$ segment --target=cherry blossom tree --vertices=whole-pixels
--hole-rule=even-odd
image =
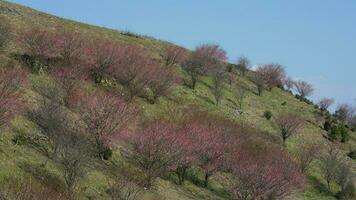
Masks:
[[[256,73],[260,76],[258,77],[263,79],[267,89],[270,90],[274,87],[281,86],[283,85],[283,81],[285,77],[285,71],[283,66],[279,64],[268,64],[258,67],[258,69],[256,71]]]
[[[150,56],[148,52],[144,49],[135,45],[126,45],[121,47],[116,57],[117,63],[109,67],[108,72],[112,75],[116,82],[122,85],[127,89],[128,93],[128,99],[132,100],[134,96],[142,94],[144,90],[148,87],[155,74],[159,68],[159,66]]]
[[[177,64],[179,64],[183,62],[187,57],[187,52],[184,48],[174,45],[169,45],[165,50],[164,55],[163,53],[163,58],[167,67],[171,67]]]
[[[21,46],[23,46],[27,53],[32,59],[32,63],[30,63],[32,72],[37,73],[47,70],[49,64],[48,62],[49,58],[56,57],[55,44],[56,38],[54,33],[48,31],[44,31],[36,28],[32,28],[28,30],[21,34],[19,42]]]
[[[249,145],[244,144],[237,152],[232,160],[231,166],[232,176],[228,176],[224,183],[227,187],[234,199],[242,200],[257,199],[269,199],[280,198],[288,196],[295,192],[303,190],[304,181],[304,177],[300,170],[296,166],[288,157],[287,153],[280,149],[268,147],[259,145],[259,149],[253,148]]]
[[[81,119],[85,122],[86,126],[86,131],[93,137],[95,141],[96,153],[97,157],[101,159],[105,159],[105,153],[108,148],[108,139],[110,139],[110,136],[118,133],[128,126],[137,115],[137,110],[133,106],[126,103],[121,97],[107,93],[102,91],[88,92],[78,90],[71,94],[70,101],[71,107],[77,110],[80,114]]]
[[[175,125],[156,120],[147,124],[143,126],[142,130],[139,130],[133,133],[128,133],[124,135],[124,139],[128,146],[124,149],[122,151],[123,156],[136,165],[140,168],[145,175],[145,187],[150,188],[155,178],[161,176],[166,172],[173,166],[177,159],[181,155],[180,151],[181,147],[176,136],[177,132],[177,128]]]
[[[214,44],[204,44],[197,46],[192,54],[193,58],[201,63],[206,71],[209,71],[214,68],[219,67],[217,63],[221,64],[226,62],[227,58],[226,52],[220,45]]]
[[[21,98],[20,89],[26,82],[27,76],[25,72],[17,69],[5,67],[1,67],[0,70],[0,126],[7,124],[12,117],[21,109],[21,103],[20,96]]]

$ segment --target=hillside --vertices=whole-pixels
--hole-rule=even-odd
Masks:
[[[221,99],[217,105],[211,89],[215,87],[213,78],[208,74],[203,74],[193,90],[184,83],[189,77],[179,62],[172,71],[177,79],[169,88],[170,91],[156,97],[151,95],[153,89],[142,88],[143,94],[133,95],[134,91],[123,83],[119,85],[111,75],[117,73],[117,77],[125,72],[113,70],[111,74],[100,77],[100,81],[84,78],[75,82],[81,90],[106,92],[112,95],[130,96],[130,106],[135,107],[135,119],[128,119],[121,115],[122,121],[128,120],[124,133],[139,129],[140,125],[149,120],[161,118],[172,123],[185,122],[179,121],[188,113],[196,109],[203,113],[215,116],[209,122],[221,119],[223,125],[233,123],[240,129],[239,137],[258,138],[255,149],[262,142],[261,149],[266,148],[286,149],[289,155],[294,155],[298,150],[298,145],[304,142],[311,142],[318,145],[322,153],[326,152],[329,141],[327,138],[328,132],[323,129],[325,118],[318,107],[297,98],[289,91],[280,87],[274,87],[258,96],[258,89],[254,80],[255,72],[249,71],[244,75],[237,72],[231,72],[234,77],[231,84],[226,81],[222,83]],[[0,20],[6,20],[11,27],[12,35],[10,42],[0,53],[0,65],[2,73],[14,66],[27,74],[27,79],[21,87],[21,111],[12,117],[8,124],[0,128],[0,191],[5,194],[10,194],[10,199],[37,199],[36,195],[32,198],[11,194],[20,191],[28,193],[39,191],[44,194],[51,193],[60,193],[66,186],[63,176],[62,165],[39,150],[37,141],[42,142],[42,133],[44,129],[41,123],[50,117],[44,112],[39,124],[36,108],[45,112],[40,102],[54,103],[53,97],[64,91],[70,79],[65,79],[62,88],[57,90],[57,73],[31,71],[21,59],[28,54],[28,50],[23,47],[19,39],[28,31],[35,27],[35,31],[59,32],[61,27],[79,34],[88,41],[98,39],[115,44],[132,45],[144,48],[142,52],[134,48],[127,51],[146,56],[147,51],[154,61],[161,64],[165,62],[162,56],[171,44],[157,39],[128,32],[122,32],[63,19],[25,7],[4,1],[0,1]],[[113,140],[119,140],[109,144],[113,155],[108,159],[90,159],[90,163],[84,167],[85,175],[78,181],[75,191],[77,199],[111,199],[108,191],[115,175],[120,174],[120,177],[141,178],[142,172],[126,158],[126,137],[114,135]],[[142,195],[137,199],[151,200],[215,199],[229,199],[229,193],[225,187],[222,178],[225,171],[221,170],[213,174],[207,187],[203,187],[204,175],[199,167],[194,166],[187,173],[187,181],[182,185],[175,184],[176,178],[174,173],[165,173],[154,180],[152,188],[140,191]],[[286,197],[286,199],[306,199],[310,200],[337,199],[336,194],[340,187],[336,183],[332,183],[332,192],[328,191],[327,184],[320,170],[320,160],[317,159],[304,174],[306,179],[303,190]],[[302,117],[304,125],[299,134],[289,137],[284,147],[276,121],[278,116],[286,113],[293,113]],[[101,103],[95,96],[83,96],[94,101],[75,107],[82,95],[79,91],[78,96],[63,100],[63,112],[69,113],[69,121],[79,118],[82,106],[92,107]],[[350,136],[347,142],[335,142],[343,160],[351,166],[353,177],[356,172],[356,161],[349,158],[347,154],[356,148],[356,132],[349,131]],[[239,108],[236,93],[242,85],[246,90],[241,109]],[[104,54],[115,48],[106,43],[103,47]],[[158,82],[172,74],[162,72],[158,76]],[[272,112],[272,119],[268,120],[264,115],[266,111]],[[142,61],[137,65],[152,66]],[[45,185],[52,189],[39,190]],[[71,139],[66,138],[64,143],[71,143]],[[56,199],[68,199],[69,197],[61,196]],[[186,54],[192,51],[182,48]],[[85,56],[84,60],[92,60]],[[116,115],[120,116],[119,108]]]

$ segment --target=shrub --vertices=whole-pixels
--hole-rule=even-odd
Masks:
[[[356,150],[349,152],[348,155],[349,157],[355,160],[356,158]]]
[[[324,123],[323,127],[325,131],[327,131],[331,130],[332,124],[333,123],[329,120],[326,120]]]
[[[340,124],[341,125],[336,125],[331,127],[330,131],[328,133],[329,137],[334,140],[339,140],[344,143],[345,142],[347,142],[349,138],[349,135],[348,130],[344,125]]]
[[[270,120],[271,119],[273,115],[271,111],[268,110],[264,112],[263,116],[268,120]]]
[[[109,160],[112,156],[113,152],[110,147],[105,146],[100,150],[102,151],[98,153],[101,155],[102,155],[102,159],[105,160]]]

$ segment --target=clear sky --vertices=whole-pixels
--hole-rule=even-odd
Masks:
[[[96,25],[122,30],[128,30],[138,33],[151,36],[191,48],[204,42],[212,42],[220,44],[227,50],[230,60],[234,61],[242,54],[250,58],[254,65],[272,62],[277,62],[286,66],[287,71],[293,78],[306,80],[312,83],[316,90],[312,99],[317,100],[322,97],[334,97],[338,103],[353,103],[356,96],[356,0],[350,0],[220,0],[90,0],[11,0],[11,1],[62,17]]]

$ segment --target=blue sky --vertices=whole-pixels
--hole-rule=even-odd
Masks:
[[[191,48],[204,42],[212,42],[220,44],[226,49],[231,61],[235,61],[242,54],[249,57],[253,64],[261,64],[271,62],[277,62],[286,66],[287,71],[292,77],[309,81],[314,85],[316,90],[312,99],[317,100],[322,97],[334,97],[338,103],[353,103],[356,95],[356,1],[352,0],[297,0],[291,1],[281,0],[174,0],[83,0],[11,0],[11,1],[59,16],[87,23],[123,30],[127,30],[169,41]]]

